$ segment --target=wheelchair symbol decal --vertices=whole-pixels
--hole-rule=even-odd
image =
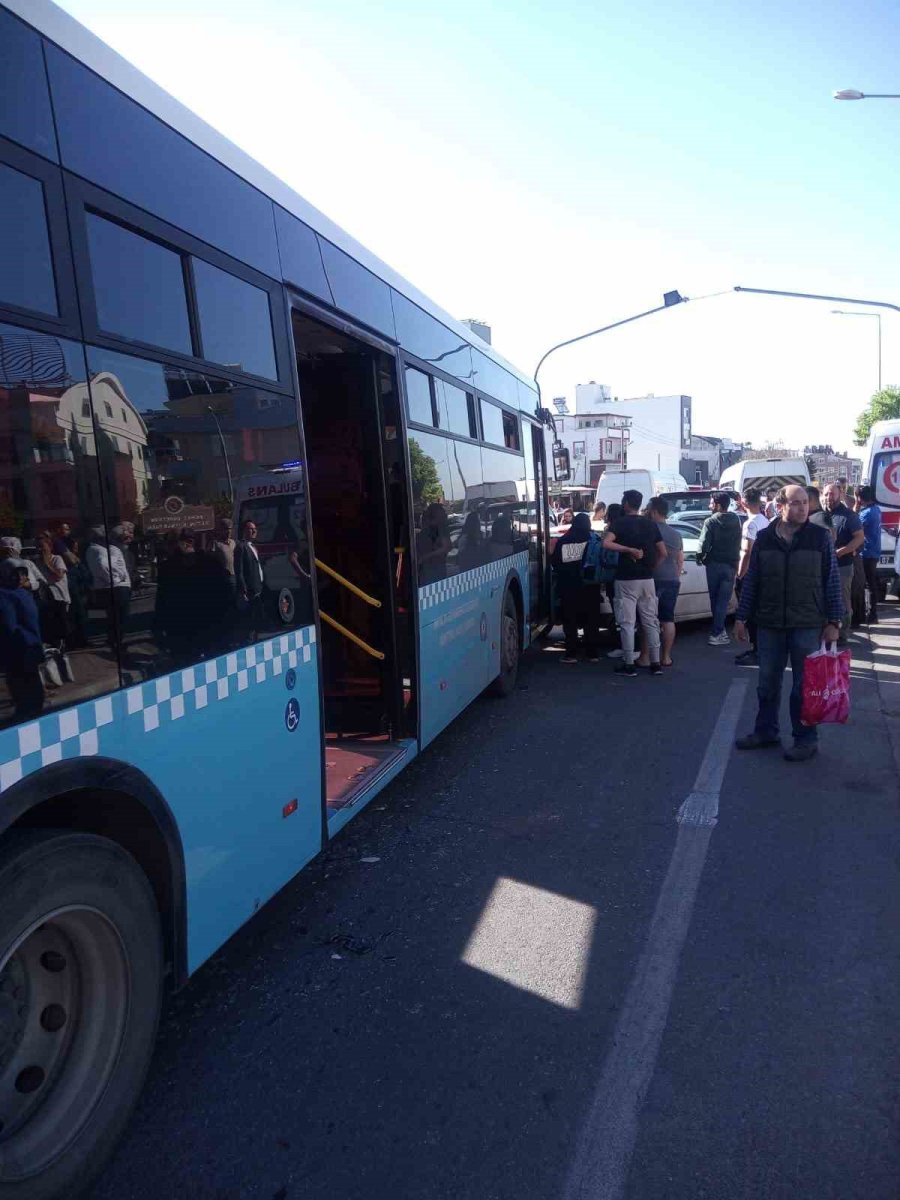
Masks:
[[[289,700],[285,710],[285,726],[289,732],[293,732],[299,727],[300,719],[300,708],[298,700],[295,697]]]

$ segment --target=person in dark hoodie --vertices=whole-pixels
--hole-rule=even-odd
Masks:
[[[729,511],[730,497],[727,493],[719,492],[713,495],[710,506],[713,514],[704,522],[696,560],[705,566],[712,617],[712,629],[707,643],[716,646],[730,645],[730,638],[725,628],[725,622],[740,558],[742,529],[741,521],[737,514]]]
[[[566,664],[576,664],[579,643],[578,632],[580,627],[584,632],[584,645],[586,661],[593,662],[599,661],[600,618],[602,599],[602,584],[584,581],[583,560],[591,539],[597,539],[598,535],[592,532],[590,516],[585,512],[575,513],[570,530],[558,540],[551,557],[562,614],[562,622],[565,639],[565,653],[560,661]]]
[[[43,709],[45,701],[44,689],[40,674],[40,664],[45,660],[37,606],[32,594],[25,584],[26,571],[7,561],[0,564],[0,669],[5,673],[6,685],[13,703],[16,720],[25,720],[37,717]]]

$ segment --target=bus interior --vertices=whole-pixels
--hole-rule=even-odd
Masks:
[[[415,736],[413,585],[409,569],[410,528],[395,360],[385,352],[294,309],[292,318],[308,471],[309,500],[321,624],[321,661],[323,676],[326,797],[329,813],[352,804],[406,751],[404,739]]]

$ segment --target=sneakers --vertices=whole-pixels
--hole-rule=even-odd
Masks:
[[[718,635],[711,634],[708,638],[708,644],[712,646],[727,646],[731,644],[731,639],[727,631],[724,631]]]
[[[638,671],[636,667],[633,664],[623,663],[621,665],[615,668],[614,674],[629,677],[637,677]]]
[[[736,665],[747,666],[759,666],[758,655],[756,651],[751,649],[737,655],[734,660]]]
[[[750,734],[737,738],[735,742],[736,748],[740,750],[751,750],[776,747],[781,748],[782,744],[780,738],[776,737],[772,738],[766,737],[755,732],[750,733]]]
[[[815,741],[806,741],[795,743],[792,747],[784,751],[783,758],[790,762],[800,762],[807,761],[815,756],[818,751],[818,747]]]
[[[649,667],[649,671],[650,675],[658,676],[663,674],[663,669],[660,663],[656,662],[657,663],[651,663]]]

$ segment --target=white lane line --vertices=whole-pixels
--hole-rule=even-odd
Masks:
[[[633,977],[610,1044],[595,1094],[580,1134],[564,1194],[565,1200],[620,1200],[624,1192],[638,1129],[640,1112],[654,1072],[679,965],[712,832],[717,819],[719,795],[749,681],[743,679],[732,682],[708,744],[692,790],[679,809],[677,837],[670,864],[657,901],[646,944]]]

